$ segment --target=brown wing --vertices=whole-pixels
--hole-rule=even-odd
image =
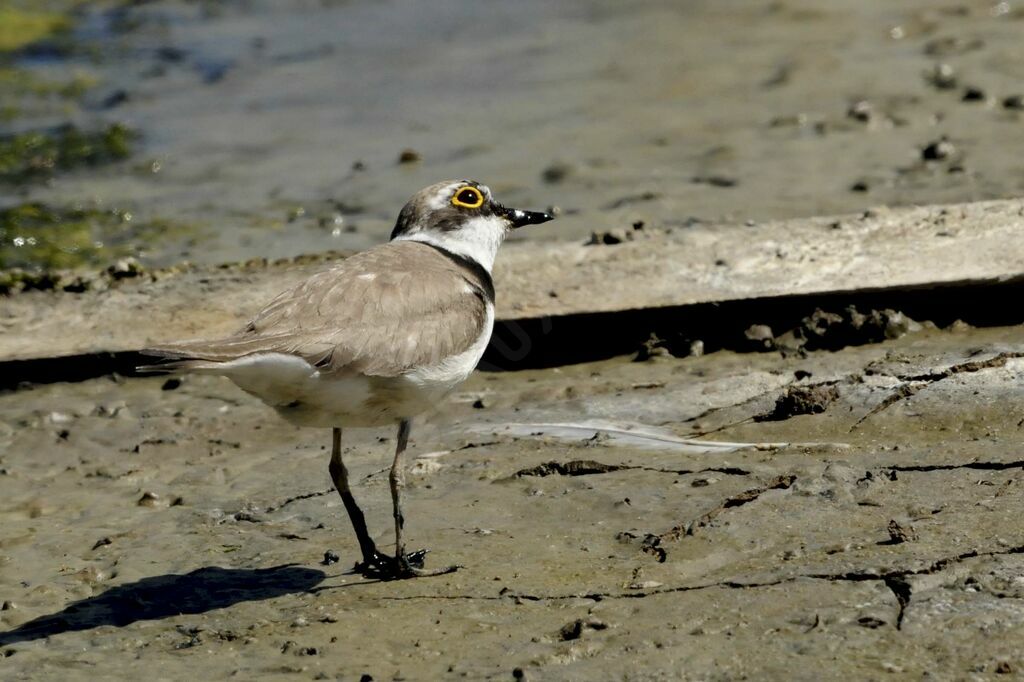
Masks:
[[[415,367],[432,364],[468,349],[478,338],[487,320],[487,303],[479,282],[466,270],[430,246],[414,242],[392,242],[354,256],[280,294],[235,335],[224,339],[167,345],[146,351],[174,359],[225,362],[255,353],[276,352],[297,355],[327,371],[352,371],[375,376],[395,376]]]

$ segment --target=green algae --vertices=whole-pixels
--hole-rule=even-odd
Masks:
[[[60,11],[56,5],[54,11],[33,8],[25,3],[16,3],[9,0],[2,0],[0,4],[0,53],[8,53],[17,51],[37,42],[55,37],[68,31],[73,23],[67,12]],[[69,10],[77,3],[64,3],[64,10]]]
[[[187,233],[189,227],[159,219],[139,221],[126,211],[77,208],[59,208],[36,202],[31,202],[0,209],[0,269],[23,269],[35,272],[33,276],[55,270],[107,265],[119,258],[140,255],[144,247],[157,239]]]
[[[65,100],[77,99],[98,82],[96,77],[82,72],[73,73],[70,78],[63,80],[54,80],[40,77],[28,69],[0,66],[0,93],[4,98],[17,97],[29,97],[39,99],[59,98]]]
[[[0,137],[0,182],[22,183],[47,179],[56,173],[86,166],[93,167],[126,159],[130,154],[138,134],[121,124],[115,123],[96,131],[84,131],[70,123],[48,131],[35,131]]]

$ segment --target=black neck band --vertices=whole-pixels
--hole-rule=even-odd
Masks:
[[[478,282],[471,282],[478,285],[485,299],[493,305],[495,301],[495,291],[491,274],[477,261],[471,258],[457,254],[449,250],[435,244],[424,241],[422,243],[433,248],[451,260],[475,275]]]

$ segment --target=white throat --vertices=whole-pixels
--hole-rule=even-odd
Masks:
[[[457,255],[465,257],[477,262],[489,273],[492,271],[497,252],[505,238],[509,225],[503,218],[496,216],[473,218],[457,229],[447,231],[421,230],[398,236],[393,241],[405,240],[422,242],[442,248]]]

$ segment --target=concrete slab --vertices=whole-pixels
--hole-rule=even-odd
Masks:
[[[1024,201],[993,202],[903,209],[880,209],[863,215],[774,221],[750,225],[701,226],[654,233],[631,229],[619,244],[508,244],[500,255],[495,275],[500,320],[516,320],[832,292],[912,289],[952,283],[997,283],[1024,278]],[[211,337],[232,332],[276,293],[325,265],[325,257],[313,257],[266,265],[178,269],[122,280],[103,290],[80,293],[28,292],[0,299],[0,361],[131,351],[162,341],[193,337]]]

